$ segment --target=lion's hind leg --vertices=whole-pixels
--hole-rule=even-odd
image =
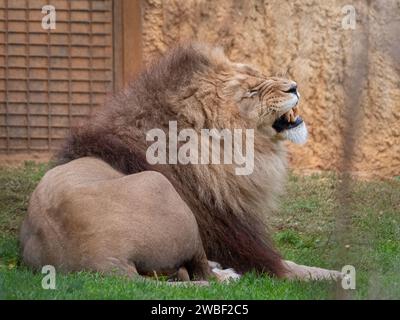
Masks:
[[[182,268],[181,266],[177,272],[177,279],[180,281],[190,281],[190,277],[188,272],[186,268],[182,266]]]
[[[167,282],[169,285],[178,286],[196,285],[199,286],[208,286],[209,282],[205,280],[191,280],[190,277],[189,273],[186,267],[182,266],[181,266],[176,273],[174,277],[177,281],[172,280]]]
[[[192,260],[187,263],[186,262],[186,267],[190,274],[193,281],[199,280],[201,281],[205,281],[209,279],[212,275],[212,272],[210,266],[209,268],[208,260],[205,253],[203,248],[201,248],[200,252],[193,257]]]
[[[150,277],[153,275],[149,274],[148,276],[139,274],[134,262],[113,257],[108,257],[105,259],[97,259],[91,263],[90,270],[108,275],[113,275],[124,276],[136,281],[146,281],[158,284],[164,283],[169,285],[178,286],[194,285],[203,286],[207,286],[210,284],[207,280],[211,274],[211,272],[208,266],[207,259],[203,260],[203,259],[194,258],[188,265],[188,270],[185,266],[181,266],[177,271],[173,277],[176,280],[164,281],[160,281],[155,272],[156,278]]]
[[[93,258],[89,265],[89,269],[103,274],[112,275],[125,276],[129,278],[141,278],[134,263],[127,260],[114,257],[105,257],[95,259]]]

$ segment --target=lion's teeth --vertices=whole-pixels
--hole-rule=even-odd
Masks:
[[[295,121],[295,116],[293,110],[290,115],[291,117],[291,122],[294,123]]]
[[[294,108],[289,111],[288,112],[284,114],[285,118],[288,122],[293,123],[295,122],[298,116],[298,110],[296,106],[296,109]]]
[[[293,110],[291,110],[289,111],[286,113],[285,112],[285,117],[287,121],[292,123],[293,121],[294,123],[297,117],[294,113]]]
[[[294,115],[297,119],[297,117],[299,114],[299,110],[298,106],[296,106],[292,109],[293,111]]]

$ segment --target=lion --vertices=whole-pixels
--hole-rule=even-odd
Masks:
[[[126,176],[111,167],[100,159],[85,157],[54,168],[47,172],[31,196],[27,216],[22,225],[20,238],[22,246],[22,255],[24,263],[38,270],[45,265],[53,265],[59,272],[92,271],[108,274],[113,273],[130,277],[155,275],[159,276],[163,275],[185,281],[194,280],[198,282],[207,280],[212,273],[207,260],[194,215],[186,204],[177,193],[171,183],[161,174],[155,171],[147,171]],[[180,236],[175,236],[178,229]]]
[[[207,258],[242,273],[254,271],[284,278],[329,278],[338,274],[333,271],[297,265],[284,260],[273,244],[267,222],[269,216],[277,209],[279,196],[283,194],[287,171],[286,149],[283,143],[288,125],[282,127],[282,119],[287,118],[286,125],[297,121],[299,96],[296,82],[287,79],[266,76],[256,68],[246,64],[233,62],[227,58],[222,49],[201,43],[187,43],[174,48],[146,69],[124,90],[117,94],[98,111],[86,125],[72,130],[57,158],[57,164],[63,164],[82,157],[93,157],[101,159],[123,174],[132,174],[150,170],[160,172],[169,180],[195,216]],[[254,171],[248,175],[236,175],[233,165],[197,164],[150,164],[145,157],[149,144],[145,135],[150,129],[159,128],[168,133],[168,125],[171,120],[176,121],[178,128],[190,128],[198,132],[205,128],[254,130]]]

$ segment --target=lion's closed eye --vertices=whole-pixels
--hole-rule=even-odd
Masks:
[[[245,97],[250,98],[254,98],[252,97],[258,96],[259,92],[259,91],[255,89],[250,89],[252,90],[248,90],[246,93]]]

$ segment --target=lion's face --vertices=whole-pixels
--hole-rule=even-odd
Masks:
[[[288,79],[276,77],[269,77],[250,65],[232,62],[224,55],[222,51],[215,50],[207,54],[211,58],[212,64],[217,71],[215,77],[218,81],[213,81],[214,85],[218,83],[217,93],[219,98],[221,98],[225,101],[224,105],[229,105],[229,109],[235,108],[240,114],[241,118],[247,119],[251,122],[255,124],[255,128],[267,134],[274,135],[278,132],[285,138],[293,141],[290,135],[294,133],[293,129],[298,126],[301,130],[302,142],[306,137],[307,133],[302,119],[298,117],[298,106],[300,95],[298,91],[296,82]]]
[[[225,83],[224,92],[232,98],[236,103],[242,116],[251,119],[256,119],[259,126],[271,125],[280,117],[285,114],[289,117],[295,117],[298,111],[297,107],[300,97],[297,88],[296,82],[287,79],[275,77],[268,77],[248,65],[238,64],[233,64],[233,69],[232,80]]]

